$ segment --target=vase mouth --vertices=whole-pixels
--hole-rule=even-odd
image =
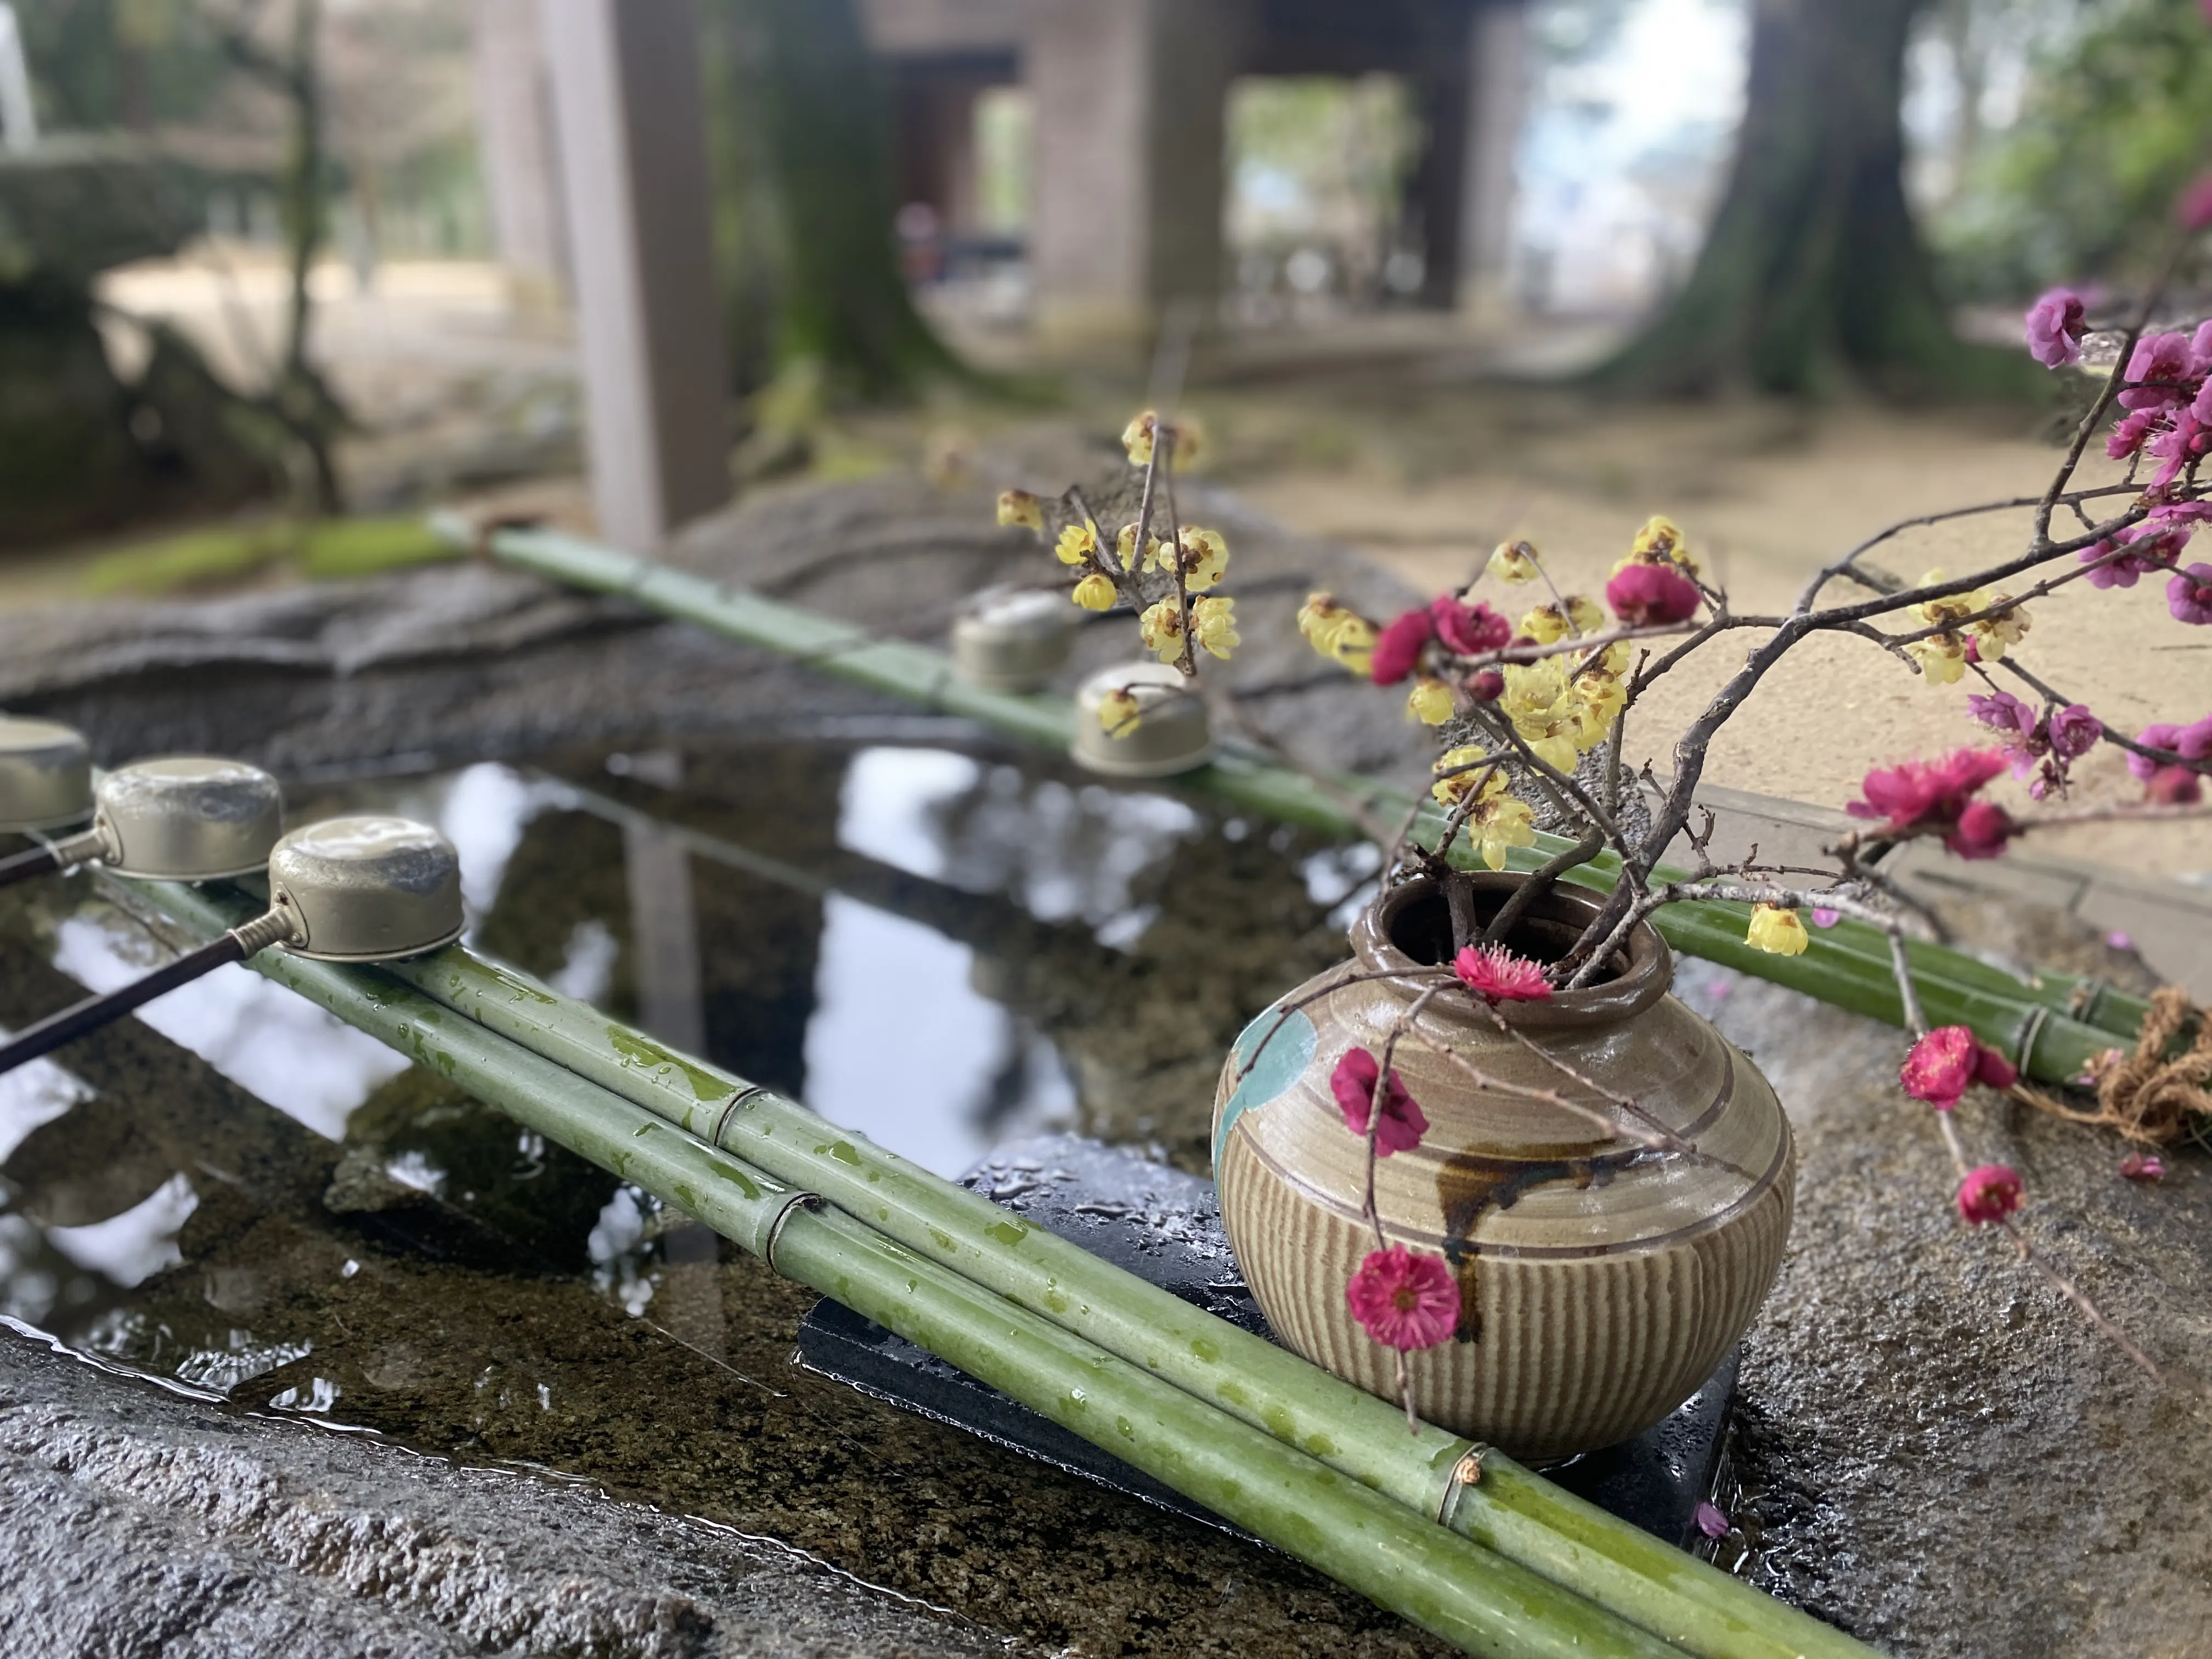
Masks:
[[[1451,957],[1449,915],[1443,892],[1433,879],[1424,875],[1401,884],[1360,914],[1350,930],[1350,942],[1363,969],[1390,976],[1409,1000],[1436,984],[1436,969],[1449,967]],[[1591,1025],[1624,1019],[1660,1002],[1672,985],[1672,951],[1647,920],[1638,923],[1609,962],[1604,978],[1583,988],[1554,991],[1547,1000],[1498,1002],[1495,1012],[1512,1025],[1536,1029]],[[1529,907],[1504,943],[1507,948],[1547,963],[1561,957],[1601,908],[1602,896],[1557,883]],[[1478,916],[1486,921],[1529,879],[1519,872],[1471,872]]]

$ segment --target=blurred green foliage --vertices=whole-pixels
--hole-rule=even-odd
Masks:
[[[119,593],[156,594],[236,583],[281,563],[290,563],[310,580],[343,580],[459,556],[417,517],[329,518],[304,524],[280,521],[209,529],[112,550],[91,560],[82,576],[84,588],[96,597]]]
[[[1952,211],[1932,228],[1953,289],[1962,297],[2015,298],[2057,282],[2141,277],[2172,235],[2172,202],[2184,184],[2212,166],[2212,26],[2197,0],[2086,0],[2080,27],[2038,57],[2018,122],[1990,140]]]
[[[15,7],[43,128],[88,131],[143,127],[193,120],[204,114],[231,70],[217,43],[206,30],[194,27],[189,0],[38,0]]]

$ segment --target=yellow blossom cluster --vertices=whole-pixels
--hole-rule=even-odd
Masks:
[[[1567,660],[1556,656],[1525,665],[1508,665],[1504,671],[1504,687],[1498,706],[1533,752],[1558,770],[1572,772],[1579,755],[1602,744],[1620,708],[1623,695],[1616,679],[1598,668],[1571,678]]]
[[[1480,767],[1482,750],[1464,746],[1447,751],[1433,765],[1437,776],[1431,793],[1448,810],[1462,811],[1469,840],[1479,850],[1486,866],[1494,871],[1504,869],[1510,847],[1533,845],[1536,838],[1529,805],[1508,792],[1505,775],[1496,766]]]
[[[1373,623],[1325,592],[1312,592],[1297,614],[1297,629],[1315,651],[1363,678],[1369,677],[1377,629]]]
[[[2001,660],[2008,647],[2021,641],[2031,629],[2031,619],[2023,606],[2010,605],[2006,592],[1975,590],[1926,600],[1907,608],[1907,615],[1922,627],[1942,630],[1904,647],[1930,685],[1951,684],[1964,678],[1970,641],[1978,660]],[[1925,572],[1919,584],[1923,586],[1944,581],[1946,574],[1939,568]],[[1970,623],[1966,619],[1995,608],[1998,613]]]
[[[1190,602],[1189,623],[1192,638],[1196,646],[1220,659],[1228,659],[1241,641],[1235,626],[1232,599],[1202,597]],[[1164,663],[1175,663],[1182,654],[1184,622],[1182,608],[1174,597],[1155,603],[1143,613],[1139,622],[1144,642]]]

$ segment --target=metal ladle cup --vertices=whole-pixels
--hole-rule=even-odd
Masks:
[[[143,761],[104,775],[93,789],[93,824],[87,830],[0,862],[0,887],[95,860],[122,874],[147,878],[196,881],[226,878],[258,872],[264,866],[283,829],[282,794],[276,780],[263,770],[236,760],[183,755]]]
[[[269,910],[129,986],[84,1000],[31,1026],[0,1047],[0,1075],[226,963],[245,960],[273,945],[314,960],[355,963],[396,960],[434,951],[457,939],[464,925],[458,855],[450,842],[429,826],[399,817],[363,815],[328,820],[294,831],[279,841],[266,861],[271,894]]]
[[[0,715],[0,834],[53,830],[81,823],[94,808],[89,751],[83,737],[70,727],[46,720]]]

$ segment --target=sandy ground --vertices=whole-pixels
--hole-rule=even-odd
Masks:
[[[1296,528],[1348,542],[1420,586],[1438,590],[1465,581],[1498,540],[1522,537],[1538,545],[1562,588],[1595,593],[1649,513],[1673,516],[1746,615],[1785,610],[1820,565],[1892,523],[1938,510],[2039,493],[2061,456],[2030,416],[1756,409],[1572,411],[1547,397],[1468,389],[1365,411],[1308,402],[1224,400],[1225,468],[1265,510]],[[1771,676],[1714,744],[1706,778],[1730,787],[1840,808],[1870,766],[1941,751],[1986,736],[1966,712],[1972,684],[1929,685],[1869,641],[1838,635],[1808,641]],[[2078,580],[2036,602],[2021,659],[2047,681],[2130,732],[2157,720],[2193,720],[2212,711],[2212,642],[2168,616],[2162,580],[2101,592]],[[2150,872],[2212,872],[2212,823],[2080,826],[2037,837],[2038,851]],[[1673,741],[1765,632],[1717,640],[1654,687],[1631,726],[1630,753],[1670,773]],[[2031,514],[2014,510],[1917,530],[1887,544],[1872,562],[1909,579],[1937,566],[1957,574],[2010,556],[2026,544]],[[1240,450],[1266,457],[1303,414],[1310,426],[1339,428],[1346,447],[1331,464],[1238,461]],[[2105,751],[2076,769],[2085,799],[2135,793],[2117,753]],[[1532,589],[1502,589],[1485,584],[1500,608],[1535,603]],[[2100,483],[2118,474],[2100,458],[2082,475]]]

